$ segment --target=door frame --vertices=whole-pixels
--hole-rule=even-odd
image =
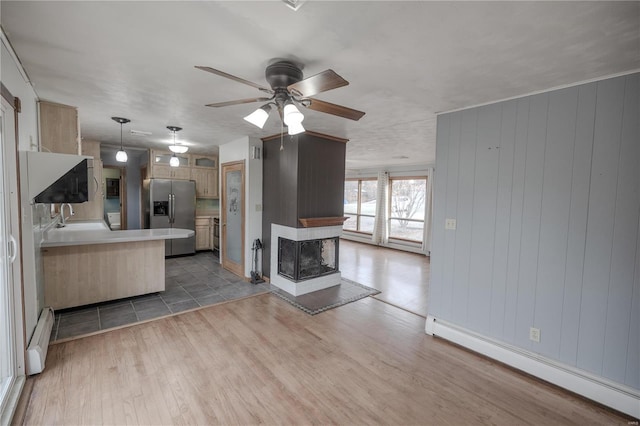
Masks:
[[[118,169],[120,172],[119,196],[120,206],[120,217],[121,225],[120,230],[127,230],[127,194],[126,190],[127,186],[126,175],[126,167],[111,165],[104,165],[102,169]],[[106,186],[105,188],[105,198],[106,196]],[[103,176],[103,180],[107,179]]]
[[[245,241],[246,223],[245,212],[246,208],[245,185],[245,159],[239,161],[229,162],[221,164],[221,176],[220,207],[221,211],[220,220],[220,257],[223,268],[245,279],[244,273],[245,265]],[[232,171],[241,171],[241,191],[240,196],[242,201],[241,216],[241,263],[239,264],[232,261],[226,256],[225,250],[227,238],[227,228],[226,226],[228,205],[227,207],[228,197],[226,191],[226,173]]]
[[[6,264],[8,281],[6,290],[0,289],[7,297],[6,304],[0,311],[5,311],[9,324],[8,334],[4,338],[10,342],[10,358],[9,365],[12,375],[7,387],[6,400],[0,400],[0,424],[11,418],[15,409],[25,381],[26,367],[26,343],[24,285],[23,263],[24,247],[22,243],[22,219],[20,185],[20,165],[18,159],[18,143],[19,139],[18,124],[18,115],[21,111],[21,106],[19,98],[13,97],[8,89],[0,83],[1,88],[2,110],[0,115],[5,127],[13,126],[13,140],[2,138],[1,148],[3,161],[0,183],[8,193],[4,195],[6,204],[4,214],[7,218],[4,224],[9,225],[8,232],[14,239],[14,261]],[[7,134],[2,127],[2,134],[5,138]],[[2,253],[8,254],[4,249]],[[3,346],[7,342],[1,342]]]

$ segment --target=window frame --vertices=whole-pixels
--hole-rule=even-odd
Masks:
[[[406,180],[424,180],[425,202],[426,202],[427,181],[428,177],[426,174],[421,176],[389,176],[388,184],[389,202],[387,208],[387,215],[388,239],[390,241],[396,241],[402,243],[423,244],[424,238],[424,233],[425,219],[417,219],[397,217],[392,216],[392,208],[393,204],[392,200],[393,194],[393,181]],[[391,226],[392,220],[403,220],[411,222],[419,222],[423,224],[423,235],[421,239],[417,240],[399,237],[391,235]]]
[[[368,178],[346,178],[345,183],[349,181],[354,183],[354,181],[358,182],[357,187],[357,198],[356,203],[357,207],[355,215],[356,219],[356,229],[345,229],[343,224],[343,231],[353,233],[370,236],[374,233],[372,232],[361,231],[361,220],[360,220],[362,216],[371,218],[375,221],[376,215],[363,214],[361,213],[362,195],[362,181],[372,181],[376,183],[376,187],[378,184],[378,180],[374,177],[370,177]],[[343,214],[353,217],[354,213],[346,213],[343,208]]]

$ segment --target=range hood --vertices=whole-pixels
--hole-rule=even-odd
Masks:
[[[26,169],[29,199],[37,203],[79,203],[92,200],[94,191],[89,190],[93,179],[93,157],[87,156],[31,151],[20,151],[20,160],[22,168]]]

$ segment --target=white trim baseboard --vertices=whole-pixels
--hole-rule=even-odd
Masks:
[[[439,337],[496,360],[558,386],[636,418],[640,418],[640,391],[545,357],[498,341],[428,315],[425,328],[427,334]]]

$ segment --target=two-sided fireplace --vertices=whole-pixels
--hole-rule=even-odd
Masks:
[[[339,238],[337,237],[309,240],[296,241],[280,237],[278,239],[278,274],[297,282],[310,279],[337,272],[339,269],[338,265],[339,255]]]
[[[272,255],[270,261],[270,269],[273,273],[270,278],[271,284],[295,296],[305,294],[341,284],[341,274],[339,268],[339,237],[342,231],[342,225],[336,225],[320,227],[294,228],[276,224],[272,224],[271,241],[270,246]]]

